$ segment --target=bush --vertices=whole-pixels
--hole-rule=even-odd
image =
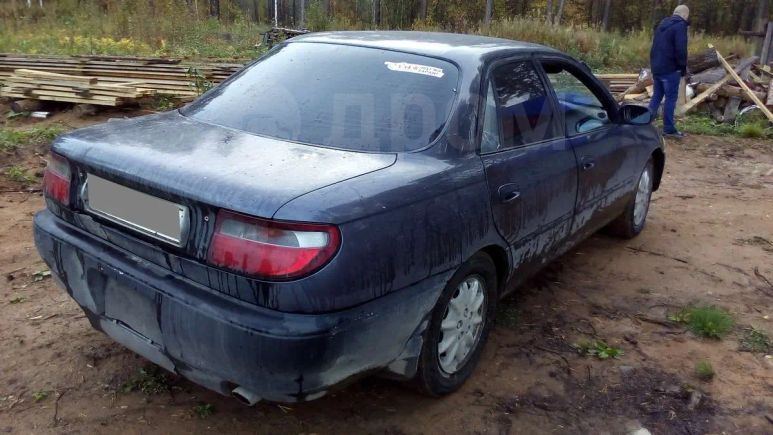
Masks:
[[[739,135],[746,138],[762,138],[765,134],[765,125],[758,123],[753,123],[749,124],[745,124],[741,125],[738,129]]]
[[[714,379],[715,373],[713,368],[710,362],[705,360],[697,363],[695,367],[695,374],[698,379],[702,381],[708,382]]]
[[[734,323],[732,316],[724,309],[714,306],[697,306],[684,309],[671,317],[671,320],[687,324],[688,328],[696,335],[707,338],[719,339],[725,336],[733,329]]]

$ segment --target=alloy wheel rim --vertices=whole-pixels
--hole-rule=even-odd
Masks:
[[[449,302],[441,324],[441,337],[438,344],[438,356],[440,368],[448,374],[454,374],[466,363],[479,341],[483,328],[486,311],[486,294],[483,280],[478,276],[470,276],[460,283]]]
[[[634,210],[634,223],[637,227],[642,225],[647,214],[651,195],[652,184],[649,169],[646,169],[642,174],[639,182],[635,199]]]

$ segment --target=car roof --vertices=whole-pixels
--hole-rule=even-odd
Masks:
[[[304,42],[329,43],[360,46],[400,51],[429,56],[445,58],[461,64],[479,60],[483,56],[520,52],[545,52],[558,53],[558,51],[539,44],[475,35],[434,32],[406,31],[342,31],[338,32],[330,32],[310,33],[292,38],[289,42]]]

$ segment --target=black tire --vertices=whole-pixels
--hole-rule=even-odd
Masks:
[[[491,258],[484,253],[478,253],[459,267],[444,289],[433,311],[429,326],[426,332],[415,382],[423,393],[433,396],[441,396],[455,391],[467,380],[475,368],[480,358],[481,353],[493,324],[496,310],[496,304],[498,297],[496,268]],[[478,278],[483,286],[484,301],[480,313],[483,317],[479,335],[465,358],[455,372],[449,374],[441,367],[439,351],[438,347],[443,335],[441,328],[441,324],[447,313],[451,299],[457,295],[458,287],[469,278]]]
[[[614,236],[629,239],[633,238],[640,234],[645,226],[653,189],[654,175],[654,166],[651,158],[645,166],[639,178],[634,191],[624,212],[607,226],[606,232]],[[646,206],[642,218],[637,222],[635,218],[635,212],[637,196],[640,184],[645,174],[648,174],[649,185],[648,192],[646,199]]]

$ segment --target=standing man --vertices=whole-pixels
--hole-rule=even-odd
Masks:
[[[675,10],[673,15],[662,20],[655,30],[650,56],[654,85],[654,92],[649,107],[651,113],[656,114],[665,95],[665,103],[663,113],[664,135],[681,139],[685,135],[678,131],[675,126],[674,117],[681,79],[687,75],[687,57],[689,8],[685,5],[680,5]]]

